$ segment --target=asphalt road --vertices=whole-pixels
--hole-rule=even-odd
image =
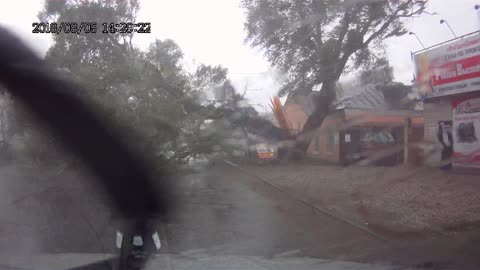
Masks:
[[[368,233],[316,210],[265,183],[252,175],[231,167],[222,162],[213,168],[203,172],[189,175],[179,182],[180,208],[176,215],[169,220],[166,227],[168,246],[168,252],[196,258],[227,255],[258,256],[265,258],[312,258],[414,267],[431,269],[470,268],[475,269],[480,266],[480,253],[475,243],[480,240],[476,232],[432,239],[393,239],[379,240]]]
[[[203,173],[187,175],[179,187],[180,193],[179,210],[167,223],[169,251],[187,255],[216,254],[227,254],[271,257],[286,256],[303,257],[303,256],[362,261],[383,260],[378,255],[388,247],[385,243],[358,229],[320,213],[251,176],[223,164]]]
[[[465,266],[480,265],[478,252],[475,244],[477,239],[461,242],[454,247],[448,239],[412,245],[402,241],[382,241],[365,232],[343,222],[327,216],[275,189],[256,178],[222,162],[212,168],[185,175],[177,179],[177,209],[171,217],[159,226],[163,245],[160,253],[167,253],[184,258],[202,258],[224,256],[253,256],[266,259],[293,258],[311,258],[407,266],[422,265],[444,268],[452,266]],[[0,168],[0,254],[14,253],[21,255],[37,253],[114,253],[114,239],[116,227],[108,207],[95,189],[85,183],[85,176],[68,173],[40,177],[23,173],[16,168]]]
[[[194,256],[231,254],[232,255],[249,255],[267,257],[303,256],[355,260],[370,260],[387,247],[384,243],[357,229],[316,212],[311,208],[292,199],[260,181],[233,168],[226,164],[221,164],[211,168],[180,177],[176,180],[177,208],[173,215],[159,227],[163,242],[162,252]],[[0,201],[0,251],[24,254],[37,253],[114,253],[114,240],[117,224],[113,219],[108,206],[102,199],[97,190],[86,184],[85,176],[67,172],[60,175],[53,173],[42,176],[29,175],[12,166],[0,169],[1,188]]]

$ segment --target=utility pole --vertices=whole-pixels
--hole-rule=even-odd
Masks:
[[[243,95],[242,93],[242,98],[245,98],[245,95],[248,90],[248,80],[245,85]]]
[[[159,50],[158,39],[155,40],[156,46],[156,56],[157,64],[157,68],[160,72],[160,68],[159,55]]]
[[[478,4],[477,3],[474,7],[474,8],[477,12],[477,17],[479,26],[478,24],[479,29],[480,27],[480,5]]]
[[[405,118],[404,129],[404,158],[403,160],[405,165],[407,166],[409,163],[409,131],[411,124],[411,119],[408,117]]]

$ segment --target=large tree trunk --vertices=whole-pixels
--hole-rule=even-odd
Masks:
[[[309,116],[301,132],[297,135],[296,140],[294,151],[294,157],[305,157],[306,152],[314,136],[314,131],[321,126],[324,120],[328,115],[330,111],[330,106],[335,98],[335,87],[336,81],[332,80],[323,84],[320,93],[320,95],[314,96],[314,100],[315,108],[314,112]]]

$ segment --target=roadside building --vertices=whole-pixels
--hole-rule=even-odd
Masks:
[[[412,54],[412,58],[415,64],[416,89],[424,102],[425,129],[424,134],[424,149],[425,163],[429,165],[438,166],[452,163],[455,168],[480,168],[480,143],[478,139],[480,135],[480,35],[478,31],[458,38],[442,43]]]
[[[423,118],[420,111],[409,109],[396,109],[391,107],[380,89],[371,84],[358,89],[357,94],[343,98],[334,105],[334,110],[324,120],[321,126],[310,134],[312,139],[307,151],[307,157],[340,164],[349,164],[363,160],[364,163],[378,165],[392,165],[404,163],[405,130],[407,124],[409,146],[408,155],[410,164],[417,164],[421,162],[421,154],[417,145],[423,138]],[[303,97],[298,96],[294,99],[287,99],[285,109],[290,122],[297,124],[300,131],[309,116],[313,111],[312,96]]]

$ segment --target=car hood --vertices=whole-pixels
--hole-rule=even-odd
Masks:
[[[257,270],[288,270],[292,269],[305,270],[348,270],[352,269],[361,270],[391,270],[399,268],[392,265],[380,264],[365,264],[353,262],[307,258],[269,258],[254,256],[213,256],[207,255],[193,256],[163,254],[154,256],[149,262],[145,269],[153,269],[158,270],[162,269],[188,270],[192,269],[199,270],[242,270],[246,269]],[[68,254],[41,254],[26,256],[0,256],[0,269],[24,269],[47,270],[74,269],[110,269],[107,263],[115,257],[113,254],[78,254],[70,253]]]

